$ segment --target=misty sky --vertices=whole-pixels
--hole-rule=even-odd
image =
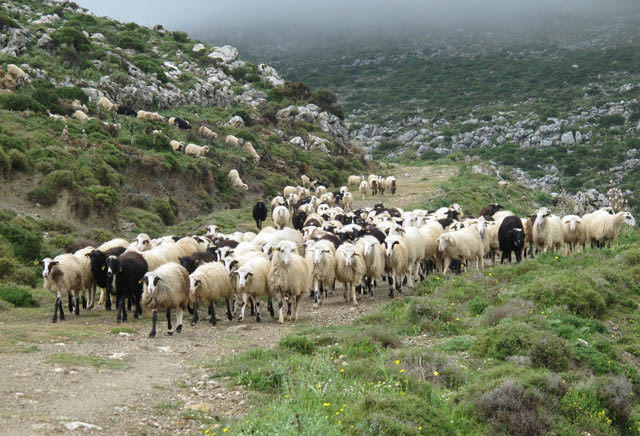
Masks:
[[[555,19],[586,14],[593,15],[614,11],[624,5],[637,8],[640,1],[634,0],[348,0],[184,0],[75,0],[78,4],[91,10],[98,15],[105,15],[126,22],[132,21],[147,26],[161,24],[171,30],[177,29],[199,33],[208,32],[219,33],[223,29],[231,33],[251,33],[262,30],[274,31],[293,28],[316,33],[344,32],[351,30],[355,32],[376,29],[387,31],[395,29],[426,28],[433,26],[454,28],[470,24],[495,23],[510,27],[534,17],[551,17]]]

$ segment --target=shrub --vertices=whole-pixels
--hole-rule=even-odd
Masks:
[[[30,163],[28,158],[23,152],[13,149],[8,151],[8,156],[12,169],[18,171],[28,171],[30,167]]]
[[[0,95],[0,106],[6,110],[19,111],[32,110],[38,112],[44,111],[43,107],[35,100],[30,96],[25,94],[19,93],[14,93],[10,94],[6,94]]]
[[[9,28],[15,28],[19,27],[19,25],[16,21],[4,14],[0,14],[0,29],[4,31]]]
[[[0,286],[0,298],[6,301],[11,303],[17,307],[30,307],[37,306],[37,302],[33,298],[30,291],[21,287],[9,284]]]
[[[164,83],[167,81],[167,78],[162,67],[158,61],[151,57],[146,55],[141,54],[136,56],[132,59],[132,63],[139,68],[144,72],[150,74],[155,73],[160,81]]]
[[[280,340],[279,345],[280,347],[289,349],[298,353],[303,354],[312,354],[315,350],[315,345],[307,336],[291,335],[287,335]]]
[[[486,330],[479,333],[476,341],[471,348],[471,353],[480,357],[490,357],[498,359],[505,359],[509,356],[516,355],[526,355],[530,350],[533,340],[532,338],[536,336],[532,329],[527,325],[521,322],[513,322],[509,320],[504,320],[495,327]]]
[[[74,176],[72,172],[68,170],[56,170],[47,175],[44,180],[44,184],[49,186],[58,192],[64,188],[71,189],[75,188],[75,181]]]
[[[154,210],[161,219],[165,225],[174,225],[176,222],[177,208],[174,208],[168,201],[160,199],[155,199],[152,204]]]
[[[612,376],[606,378],[600,389],[600,394],[612,415],[614,416],[618,423],[625,424],[631,413],[631,409],[633,405],[635,396],[632,383],[622,376]]]
[[[187,32],[177,31],[173,31],[171,34],[173,38],[176,42],[182,43],[186,43],[189,42],[189,38]]]
[[[539,367],[544,367],[556,372],[566,371],[569,364],[569,358],[571,355],[571,349],[565,341],[555,336],[543,336],[536,338],[531,348],[530,353],[531,360],[534,366]]]
[[[50,206],[54,205],[57,201],[57,191],[49,185],[39,185],[29,191],[26,196],[29,201],[33,203],[38,203],[44,206]]]
[[[623,256],[626,262],[629,266],[640,265],[640,248],[634,248],[636,249],[631,249],[626,251]]]
[[[78,53],[90,51],[91,45],[89,39],[77,28],[69,26],[65,26],[51,33],[52,39],[59,45],[66,44],[74,48]]]
[[[6,178],[7,178],[11,170],[11,163],[7,153],[4,152],[4,150],[0,149],[0,175]]]
[[[614,115],[606,115],[599,117],[598,122],[599,126],[606,128],[624,125],[625,121],[624,115],[619,114]]]
[[[401,340],[395,332],[385,327],[370,327],[355,336],[355,340],[358,341],[364,339],[369,339],[375,345],[377,345],[382,348],[398,348],[401,344]]]
[[[33,231],[28,230],[20,226],[20,225],[8,222],[0,222],[0,234],[13,244],[13,249],[14,253],[18,259],[28,262],[40,258],[40,253],[42,245],[42,235]]]
[[[478,411],[481,417],[487,420],[496,427],[500,429],[504,428],[509,434],[516,434],[526,436],[534,436],[545,433],[549,427],[549,423],[544,415],[539,414],[538,409],[542,402],[542,397],[536,389],[526,390],[519,382],[508,380],[496,388],[486,393],[477,401]]]
[[[137,51],[142,52],[146,51],[146,45],[143,39],[136,33],[131,31],[127,31],[122,34],[119,40],[118,44],[121,48],[126,49],[132,49]]]

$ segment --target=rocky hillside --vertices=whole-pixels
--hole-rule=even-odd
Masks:
[[[351,42],[334,41],[316,49],[312,58],[288,45],[280,50],[259,51],[290,77],[333,90],[341,97],[354,142],[361,144],[373,157],[404,161],[422,159],[427,161],[470,154],[493,162],[504,177],[552,192],[563,188],[571,192],[594,188],[605,193],[613,184],[622,187],[636,211],[640,204],[638,193],[638,124],[640,120],[639,79],[640,10],[636,7],[625,15],[585,19],[562,14],[531,21],[528,26],[514,30],[480,29],[408,34],[393,38]]]

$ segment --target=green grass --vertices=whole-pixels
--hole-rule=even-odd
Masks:
[[[135,329],[127,327],[117,327],[119,328],[114,328],[110,330],[111,334],[117,335],[121,333],[136,334],[137,332]]]
[[[46,360],[46,363],[62,365],[68,367],[84,367],[91,366],[99,369],[118,370],[126,369],[130,366],[120,360],[103,358],[94,356],[89,356],[70,353],[56,353],[49,356]]]
[[[207,366],[213,378],[226,378],[254,392],[247,418],[229,423],[229,434],[325,434],[330,435],[419,434],[584,434],[623,435],[638,434],[640,403],[634,393],[640,389],[640,363],[627,354],[638,337],[640,292],[636,283],[628,279],[625,267],[637,261],[637,247],[622,240],[611,250],[592,250],[569,257],[546,255],[515,265],[496,266],[481,272],[470,271],[457,276],[432,275],[415,290],[416,295],[393,301],[378,311],[345,326],[312,327],[301,326],[282,339],[276,349],[256,349]],[[597,311],[581,310],[592,292],[607,302]],[[589,281],[574,288],[566,281],[568,270]],[[547,288],[555,294],[543,298]]]

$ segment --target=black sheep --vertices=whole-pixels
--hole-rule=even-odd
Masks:
[[[216,262],[218,259],[216,252],[210,252],[206,251],[204,252],[197,252],[189,256],[179,257],[180,264],[189,272],[189,274],[193,273],[201,264],[205,263]]]
[[[143,287],[142,282],[143,277],[148,271],[148,264],[141,254],[137,252],[125,252],[120,257],[112,256],[108,257],[106,261],[107,277],[107,291],[116,295],[117,301],[116,305],[118,310],[117,318],[117,322],[127,321],[127,314],[123,299],[127,298],[134,301],[136,306],[134,313],[136,320],[142,314],[141,301]],[[113,289],[114,278],[117,288]]]
[[[137,112],[132,108],[128,106],[124,105],[119,105],[116,110],[117,114],[121,115],[132,116],[137,116]]]
[[[504,208],[503,207],[497,203],[493,203],[483,208],[480,212],[479,216],[489,217],[493,217],[494,214],[500,210]]]
[[[519,263],[522,258],[522,253],[524,246],[524,230],[522,222],[520,218],[516,216],[507,216],[502,222],[498,231],[499,247],[502,252],[501,262],[502,264],[506,258],[511,263],[511,255],[512,251],[515,252],[517,262]]]
[[[174,121],[174,125],[183,130],[188,130],[192,128],[190,124],[187,121],[180,118],[176,117]]]
[[[254,206],[252,212],[253,219],[255,220],[258,229],[262,229],[262,222],[266,220],[268,212],[266,205],[263,201],[258,201]]]
[[[303,229],[305,222],[307,218],[307,213],[304,211],[298,211],[293,215],[292,222],[293,226],[296,230],[300,231]]]
[[[90,260],[91,270],[94,280],[99,287],[105,289],[106,293],[107,285],[107,280],[106,261],[109,256],[120,256],[125,251],[125,247],[114,247],[103,252],[99,250],[94,250],[86,255]],[[105,298],[105,310],[111,310],[111,300],[109,295],[107,294]]]
[[[386,236],[379,228],[373,225],[370,225],[365,228],[364,233],[365,237],[367,235],[375,237],[381,244],[385,242]]]
[[[391,194],[391,195],[395,195],[396,193],[397,186],[396,184],[396,180],[392,180],[391,187],[390,186]]]
[[[378,184],[377,180],[372,180],[370,186],[371,192],[374,196],[378,194]]]

